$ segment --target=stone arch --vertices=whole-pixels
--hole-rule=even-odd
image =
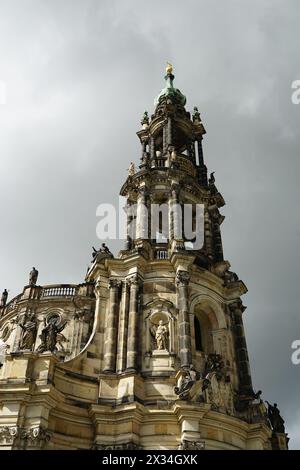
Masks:
[[[195,309],[199,311],[199,309],[205,314],[207,315],[214,330],[226,328],[227,327],[225,314],[222,308],[218,302],[212,298],[206,295],[201,294],[196,296],[192,300],[190,304],[190,313],[195,314]]]
[[[224,331],[226,328],[226,321],[225,314],[219,304],[213,299],[205,295],[202,294],[195,296],[190,305],[191,325],[192,353],[196,367],[201,370],[204,368],[207,354],[219,351],[219,344],[218,339],[220,331]],[[198,321],[200,327],[197,332],[195,326]],[[196,336],[199,332],[200,330],[201,337],[200,341]],[[201,350],[196,346],[201,342]]]

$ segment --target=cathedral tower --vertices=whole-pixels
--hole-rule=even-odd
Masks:
[[[22,293],[7,304],[6,298],[2,301],[0,325],[2,337],[3,363],[0,373],[0,444],[1,448],[87,449],[286,449],[288,440],[276,405],[266,408],[259,392],[253,390],[243,322],[244,308],[241,297],[247,290],[245,285],[230,268],[230,263],[224,259],[220,225],[225,220],[219,209],[226,204],[215,183],[214,172],[208,177],[201,144],[205,131],[198,109],[194,108],[192,115],[185,109],[186,98],[175,86],[171,64],[166,69],[165,86],[155,101],[154,113],[150,118],[145,111],[137,134],[141,144],[140,165],[130,164],[128,177],[121,189],[121,195],[126,198],[127,234],[124,248],[115,258],[105,244],[93,253],[93,259],[84,283],[77,285],[38,286],[35,267]]]

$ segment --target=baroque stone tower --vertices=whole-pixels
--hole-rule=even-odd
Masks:
[[[82,285],[37,286],[38,272],[33,268],[28,283],[21,294],[7,303],[7,291],[2,297],[0,324],[1,343],[0,396],[0,449],[287,449],[287,440],[282,419],[276,406],[265,407],[260,392],[253,391],[243,323],[244,306],[240,298],[247,290],[245,285],[231,269],[229,262],[224,260],[220,226],[225,218],[218,211],[225,203],[215,184],[214,173],[208,178],[202,150],[202,139],[205,132],[197,107],[191,114],[185,109],[186,98],[173,84],[172,66],[168,65],[165,85],[155,102],[155,110],[151,118],[145,112],[137,135],[141,143],[141,159],[137,171],[133,162],[120,194],[126,198],[127,237],[125,246],[116,259],[105,245],[93,254],[93,260]]]

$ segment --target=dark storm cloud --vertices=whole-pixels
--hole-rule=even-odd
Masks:
[[[91,245],[99,243],[95,235],[97,205],[102,202],[116,203],[130,160],[138,161],[140,149],[135,133],[139,128],[139,120],[144,109],[153,110],[153,99],[163,86],[163,73],[166,60],[174,61],[176,84],[187,97],[188,110],[198,104],[207,132],[204,145],[206,161],[210,171],[215,170],[217,183],[226,200],[223,238],[225,257],[247,285],[245,323],[255,387],[263,389],[265,398],[278,402],[291,436],[291,447],[300,448],[299,378],[300,368],[291,364],[291,342],[300,338],[299,295],[298,283],[300,227],[298,178],[300,173],[299,156],[299,127],[300,107],[291,103],[291,82],[300,78],[298,57],[300,6],[298,1],[174,1],[41,1],[0,1],[0,80],[6,84],[7,102],[0,106],[0,165],[1,243],[0,288],[9,287],[11,296],[17,294],[27,281],[27,274],[33,265],[39,266],[41,284],[82,281],[90,258]],[[117,251],[119,243],[111,245]]]

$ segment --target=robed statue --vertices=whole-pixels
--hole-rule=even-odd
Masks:
[[[45,319],[44,322],[45,326],[40,334],[41,343],[37,350],[39,352],[43,352],[47,351],[54,352],[57,350],[57,345],[59,337],[58,336],[61,332],[65,328],[67,321],[61,323],[59,317],[54,316],[48,320],[48,324]]]
[[[29,313],[25,315],[24,322],[20,323],[19,324],[22,330],[19,345],[19,349],[22,350],[32,350],[34,346],[36,338],[38,326],[37,325],[37,320],[35,315],[33,312],[29,312]]]

